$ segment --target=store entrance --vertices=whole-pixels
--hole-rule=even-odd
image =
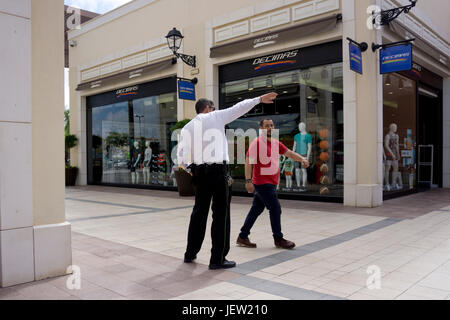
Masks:
[[[442,175],[443,165],[442,160],[443,156],[442,151],[442,136],[443,132],[442,121],[442,108],[439,97],[439,93],[429,88],[419,87],[418,106],[418,154],[420,158],[418,163],[419,169],[419,189],[425,189],[442,187]]]

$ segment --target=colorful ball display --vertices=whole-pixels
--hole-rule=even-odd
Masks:
[[[321,139],[325,139],[328,138],[329,133],[328,129],[324,128],[325,129],[321,129],[319,132],[319,135]]]
[[[324,185],[327,185],[329,182],[329,180],[328,176],[322,176],[320,180],[320,183]]]
[[[328,165],[326,164],[322,164],[322,166],[320,168],[321,173],[324,174],[328,173]]]
[[[329,194],[329,190],[328,187],[323,186],[323,187],[320,188],[320,195],[327,195]]]
[[[328,150],[329,146],[329,145],[328,141],[324,140],[322,141],[321,141],[319,145],[320,149],[324,150],[324,151]]]
[[[323,152],[320,154],[320,158],[323,162],[327,162],[329,159],[329,154],[327,152]]]

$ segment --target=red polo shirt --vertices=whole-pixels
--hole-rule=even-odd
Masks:
[[[264,138],[257,137],[250,145],[247,155],[250,160],[250,164],[253,164],[253,174],[252,181],[254,185],[260,185],[269,184],[278,185],[279,181],[279,156],[285,154],[288,150],[288,148],[278,140],[272,139],[270,143]]]

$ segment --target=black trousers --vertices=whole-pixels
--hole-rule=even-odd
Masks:
[[[228,165],[222,165],[214,164],[208,165],[193,166],[192,170],[194,177],[193,181],[196,187],[195,204],[191,215],[188,233],[187,246],[185,257],[191,258],[195,257],[200,250],[205,236],[208,215],[212,199],[212,220],[211,233],[212,243],[210,264],[222,264],[230,249],[230,212],[231,188],[228,184],[227,178],[228,172]]]

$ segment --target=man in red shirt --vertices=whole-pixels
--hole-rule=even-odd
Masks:
[[[305,168],[309,167],[309,162],[302,156],[290,150],[283,144],[277,140],[272,139],[272,132],[274,129],[274,122],[270,119],[265,119],[260,122],[261,135],[252,142],[247,153],[245,166],[246,186],[247,191],[254,194],[253,203],[237,240],[238,245],[251,248],[256,248],[256,244],[251,242],[248,237],[251,229],[259,215],[263,212],[266,207],[269,211],[272,231],[276,248],[291,249],[295,247],[295,243],[288,240],[284,239],[281,230],[281,206],[276,192],[276,188],[279,182],[279,156],[283,155],[295,161],[301,162]]]

